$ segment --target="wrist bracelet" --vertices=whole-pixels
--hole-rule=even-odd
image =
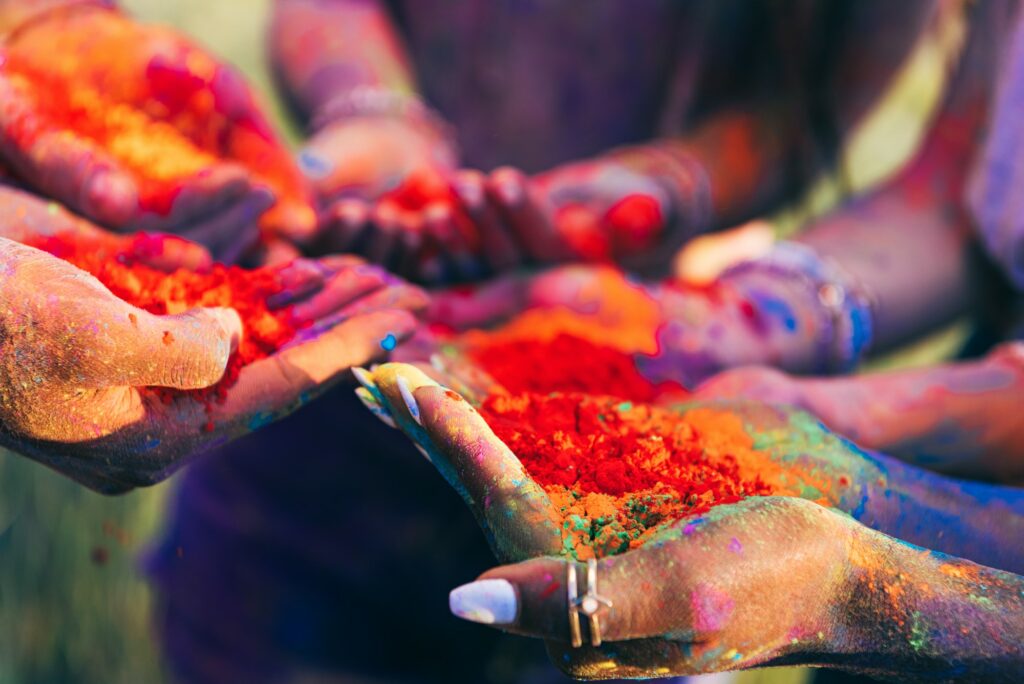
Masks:
[[[333,122],[346,119],[365,117],[391,117],[407,120],[426,127],[454,149],[455,145],[454,129],[439,114],[416,95],[403,93],[387,88],[361,85],[334,96],[318,109],[312,118],[311,125],[312,130],[316,131]]]
[[[756,259],[739,263],[723,272],[721,279],[728,279],[748,273],[764,272],[776,274],[802,282],[814,296],[822,316],[821,330],[817,342],[817,372],[843,373],[852,371],[862,359],[871,344],[873,333],[873,302],[869,294],[834,262],[818,254],[813,248],[800,243],[784,241],[776,244],[769,253]]]

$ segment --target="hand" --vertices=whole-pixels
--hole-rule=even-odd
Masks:
[[[220,381],[243,332],[238,314],[232,309],[194,309],[175,316],[155,316],[115,298],[97,279],[44,252],[0,238],[4,284],[0,287],[2,344],[0,371],[0,408],[5,446],[30,456],[95,489],[109,493],[154,483],[168,476],[190,455],[237,437],[290,413],[338,381],[351,366],[368,362],[392,346],[409,335],[416,325],[412,313],[426,304],[424,294],[351,257],[295,262],[278,270],[284,288],[267,306],[288,308],[300,334],[284,348],[241,368],[237,381],[219,402],[204,406],[187,393],[160,396],[152,387],[188,390],[206,388]]]
[[[558,315],[567,310],[587,321],[587,327],[605,330],[604,340],[614,340],[614,345],[635,354],[637,370],[654,384],[670,381],[692,388],[713,375],[733,367],[755,365],[780,367],[792,372],[817,370],[823,352],[818,338],[830,332],[816,292],[796,279],[778,278],[770,273],[723,279],[704,287],[692,287],[670,281],[640,284],[612,266],[561,266],[536,274],[510,274],[477,287],[461,287],[435,293],[429,318],[458,330],[503,322],[529,309],[547,309]]]
[[[557,558],[541,558],[496,568],[451,592],[450,605],[456,616],[518,634],[546,640],[552,662],[573,679],[670,677],[785,663],[813,662],[815,656],[834,649],[841,637],[849,582],[849,548],[858,523],[806,500],[767,496],[715,508],[695,522],[678,523],[656,544],[597,562],[597,592],[612,605],[597,615],[604,645],[589,646],[589,621],[582,615],[584,647],[570,647],[566,581],[568,560]],[[578,565],[581,597],[586,585],[586,570]]]
[[[432,253],[437,258],[437,245],[444,244],[452,249],[454,207],[449,187],[456,160],[455,153],[446,140],[432,128],[394,116],[367,116],[338,120],[326,125],[310,139],[298,157],[300,167],[315,188],[321,202],[328,206],[321,225],[319,248],[327,252],[358,251],[374,262],[415,275]]]
[[[519,560],[540,555],[566,555],[575,547],[567,543],[568,530],[544,487],[532,479],[519,459],[500,439],[475,407],[494,391],[493,381],[474,375],[473,363],[448,365],[443,371],[425,366],[386,364],[369,373],[360,371],[360,396],[374,414],[406,432],[473,509],[499,559]],[[756,403],[689,403],[683,406],[661,408],[686,418],[695,431],[753,445],[746,464],[773,493],[805,498],[877,521],[886,517],[885,499],[890,494],[884,466],[803,413]],[[438,380],[458,389],[463,395],[439,385]]]
[[[217,256],[239,251],[255,239],[253,222],[276,201],[260,222],[265,229],[299,242],[311,238],[316,219],[303,181],[287,150],[278,140],[241,77],[175,33],[164,28],[139,25],[117,12],[97,7],[83,6],[44,15],[16,31],[5,45],[0,87],[5,105],[0,113],[1,155],[25,183],[108,227],[176,231],[209,246]]]
[[[619,260],[636,265],[647,265],[655,248],[662,262],[676,246],[665,241],[672,213],[672,197],[666,188],[656,180],[609,160],[602,159],[564,165],[531,178],[511,167],[502,167],[488,174],[467,170],[457,174],[454,185],[461,207],[475,225],[479,236],[480,258],[490,271],[500,273],[524,263],[547,264],[571,261],[604,262]]]

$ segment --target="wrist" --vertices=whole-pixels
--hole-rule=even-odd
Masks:
[[[947,681],[1016,681],[1011,674],[1021,668],[1020,637],[1024,623],[1021,577],[911,545],[851,522],[854,529],[851,537],[848,576],[842,599],[836,602],[837,634],[823,663],[882,676],[917,677]]]
[[[802,303],[812,322],[810,333],[804,340],[803,359],[798,365],[800,370],[818,373],[840,373],[852,371],[867,353],[872,340],[873,307],[871,299],[864,288],[835,264],[824,258],[809,246],[793,242],[778,242],[768,253],[756,259],[742,262],[728,268],[720,277],[720,281],[738,286],[748,281],[764,285],[773,283],[789,297],[794,297]],[[792,320],[793,332],[799,333],[800,321]]]
[[[112,10],[116,8],[115,0],[0,0],[0,36],[5,41],[9,41],[18,32],[37,22],[68,12],[89,9],[97,9]]]
[[[451,150],[454,156],[457,149],[454,130],[442,116],[415,94],[385,87],[360,85],[335,94],[317,106],[311,118],[310,129],[316,132],[328,126],[344,125],[346,121],[384,119],[396,122],[435,144],[442,144]]]

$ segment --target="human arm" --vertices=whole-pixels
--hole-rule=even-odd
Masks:
[[[798,406],[818,416],[827,426],[867,447],[877,449],[923,467],[960,476],[1010,483],[1021,482],[1024,441],[1017,409],[1024,386],[1024,367],[1019,343],[1010,343],[981,359],[937,366],[830,378],[792,376],[767,368],[738,368],[713,377],[697,389],[700,397],[756,397],[760,400]]]
[[[300,174],[240,74],[169,29],[139,24],[106,2],[42,3],[6,0],[5,5],[13,11],[24,5],[37,10],[5,34],[3,44],[5,59],[0,80],[6,104],[0,120],[5,139],[0,153],[20,181],[110,228],[173,230],[205,243],[219,255],[243,251],[255,238],[256,218],[269,233],[301,242],[311,236],[315,218]]]
[[[67,246],[94,256],[111,268],[124,268],[129,277],[119,285],[132,291],[131,269],[115,264],[138,264],[137,276],[158,284],[164,271],[210,271],[208,252],[179,238],[155,235],[119,236],[106,233],[57,207],[17,191],[4,190],[0,197],[6,220],[0,228],[3,262],[3,357],[0,399],[0,437],[7,448],[33,458],[97,490],[112,493],[161,481],[196,453],[282,417],[344,377],[348,368],[385,352],[381,342],[391,334],[397,343],[416,326],[411,313],[424,305],[424,294],[349,256],[294,263],[266,271],[261,278],[274,281],[273,292],[254,289],[249,296],[265,298],[268,313],[298,330],[291,343],[239,368],[230,364],[237,348],[255,333],[231,307],[184,306],[175,315],[156,315],[117,298],[99,280],[59,258],[18,242],[32,243],[58,252]],[[225,385],[228,368],[237,375]]]
[[[598,562],[598,593],[612,602],[598,617],[605,645],[572,649],[568,643],[568,609],[564,582],[567,560],[543,558],[489,570],[474,583],[453,590],[450,603],[456,615],[519,634],[546,639],[554,664],[577,678],[660,677],[777,665],[827,666],[893,681],[1016,681],[1024,665],[1018,641],[1024,632],[1023,577],[913,546],[877,532],[815,504],[797,499],[763,498],[715,509],[696,524],[680,525],[657,544]]]

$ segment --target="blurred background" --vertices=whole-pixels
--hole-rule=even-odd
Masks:
[[[163,505],[175,481],[112,499],[94,494],[30,461],[0,451],[0,684],[75,682],[82,684],[134,684],[165,681],[149,625],[150,598],[138,560],[162,523]],[[870,184],[892,172],[915,148],[922,124],[941,94],[947,64],[958,47],[957,27],[953,26],[921,43],[878,110],[863,125],[846,152],[845,178],[853,189]],[[121,4],[141,19],[175,25],[242,69],[263,93],[266,103],[291,142],[299,137],[272,94],[263,43],[270,0],[126,0]],[[932,339],[874,364],[888,366],[922,363],[948,354],[963,340],[964,328],[956,325]],[[777,228],[784,233],[811,215],[824,211],[839,199],[838,182],[825,177],[804,201],[776,217]],[[744,675],[742,682],[802,682],[800,672],[779,670]]]

